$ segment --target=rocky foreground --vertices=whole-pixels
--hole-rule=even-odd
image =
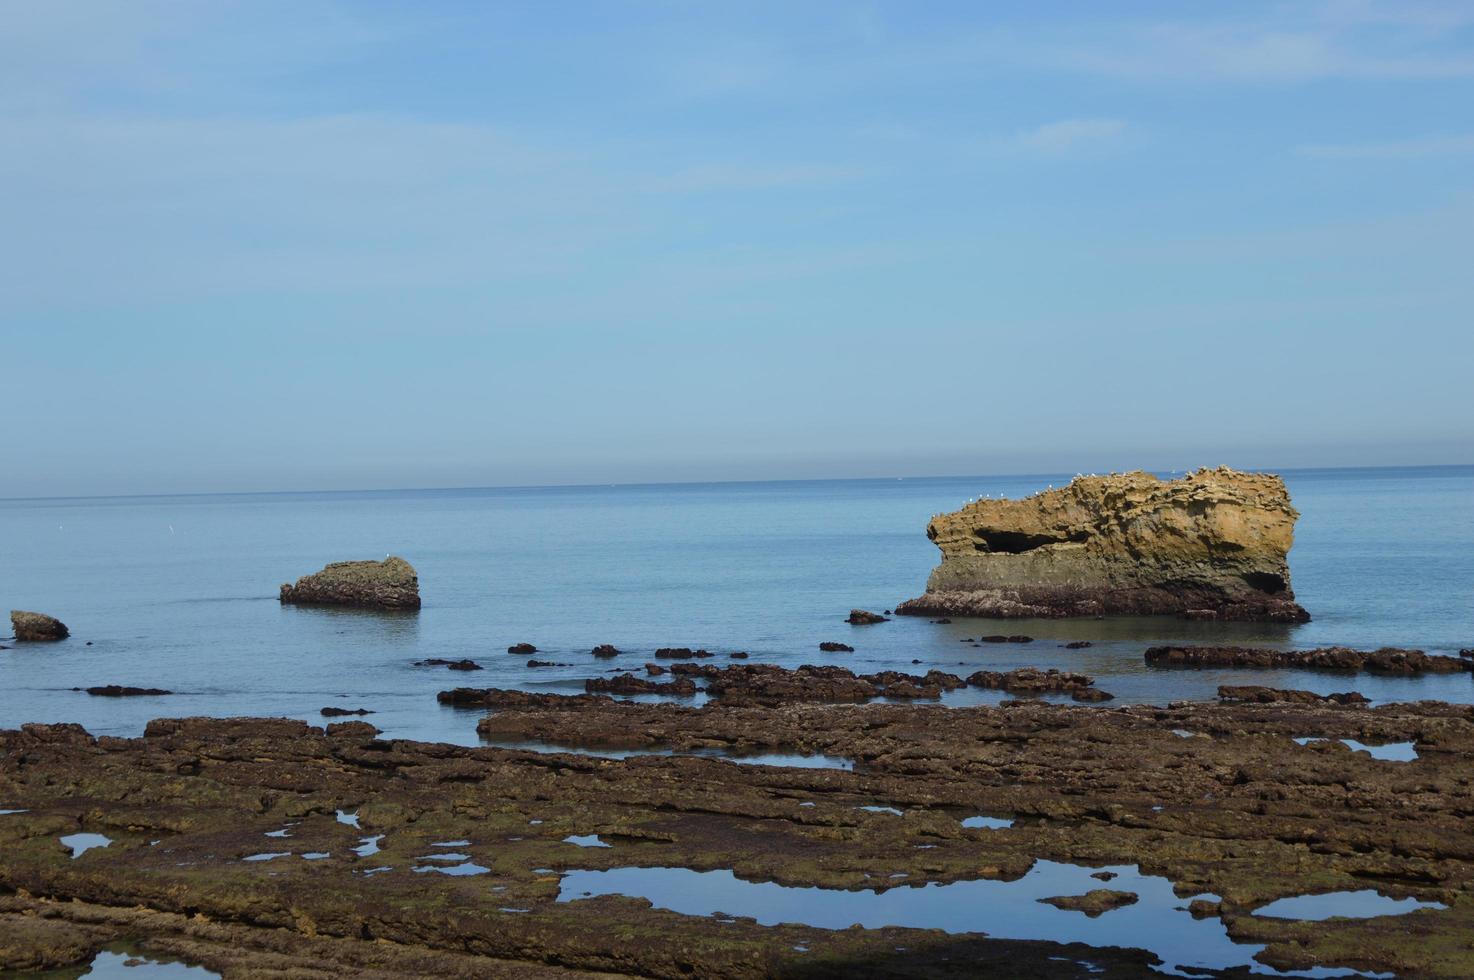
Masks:
[[[929,577],[925,595],[898,605],[896,613],[916,615],[965,615],[1005,618],[1177,614],[1197,619],[1305,622],[1310,615],[1294,601],[1287,561],[1298,514],[1280,477],[1222,468],[1198,470],[1178,480],[1164,481],[1144,472],[1075,478],[1069,485],[1020,500],[982,499],[931,520],[926,533],[942,552],[942,562]]]
[[[1170,878],[1181,897],[1213,892],[1222,902],[1195,901],[1194,914],[1221,920],[1236,942],[1267,944],[1258,960],[1282,969],[1331,966],[1436,978],[1474,975],[1474,708],[1437,703],[1379,706],[1287,702],[1263,688],[1258,702],[1102,709],[1025,702],[961,709],[912,704],[834,704],[746,697],[696,708],[595,698],[485,692],[481,730],[489,736],[586,746],[823,754],[854,760],[854,771],[742,765],[722,759],[657,755],[622,759],[381,740],[372,725],[355,721],[318,728],[291,720],[155,720],[141,738],[92,737],[75,725],[32,725],[0,733],[0,809],[24,811],[0,814],[0,968],[46,969],[84,961],[100,944],[125,936],[152,954],[177,954],[231,976],[559,976],[595,973],[662,977],[879,976],[1138,977],[1154,959],[1148,952],[894,928],[825,930],[724,916],[684,916],[618,895],[558,901],[563,871],[637,866],[732,870],[742,880],[834,889],[882,889],[979,879],[1017,880],[1039,859],[1095,866],[1130,865]],[[1393,917],[1312,922],[1254,917],[1251,910],[1282,896],[1368,888],[1448,905]],[[1106,887],[1048,901],[1107,923],[1128,900]],[[1380,761],[1335,740],[1416,742],[1415,762]],[[454,845],[473,870],[464,876],[435,873],[437,845]],[[111,840],[73,859],[60,839],[82,831]],[[967,829],[960,820],[979,812],[1014,818],[1011,829]],[[607,848],[564,842],[573,835],[597,835]]]

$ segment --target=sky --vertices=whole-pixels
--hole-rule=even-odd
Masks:
[[[1474,273],[1474,3],[1357,0],[1222,4],[997,2],[321,2],[317,0],[8,0],[0,19],[0,496],[503,485],[1248,467],[1474,463]]]

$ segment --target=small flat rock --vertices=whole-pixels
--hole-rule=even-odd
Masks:
[[[1038,899],[1040,903],[1048,904],[1064,910],[1081,912],[1092,919],[1111,910],[1135,904],[1139,899],[1134,893],[1109,889],[1095,889],[1083,895],[1069,896],[1057,896]]]
[[[114,685],[87,687],[86,693],[93,696],[108,697],[154,696],[170,695],[174,692],[163,689]]]

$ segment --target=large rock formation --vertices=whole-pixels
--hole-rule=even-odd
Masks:
[[[60,620],[42,613],[18,610],[12,610],[10,614],[13,632],[17,641],[52,641],[64,639],[69,636],[69,630]]]
[[[416,570],[408,561],[392,555],[382,561],[355,561],[330,563],[320,572],[300,577],[294,585],[283,584],[280,589],[281,603],[339,605],[391,609],[419,609],[421,604]]]
[[[926,533],[943,553],[942,563],[931,573],[925,595],[897,606],[896,612],[915,615],[967,615],[1006,618],[1086,616],[1104,614],[1181,614],[1194,618],[1304,622],[1310,617],[1294,600],[1286,558],[1298,515],[1279,476],[1204,468],[1179,480],[1165,481],[1145,472],[1076,478],[1066,487],[1042,492],[1021,500],[987,499],[971,502],[955,513],[934,516]]]

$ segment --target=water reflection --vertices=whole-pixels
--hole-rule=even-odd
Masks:
[[[1141,874],[1135,865],[1102,869],[1040,860],[1024,877],[1014,881],[979,880],[850,891],[743,881],[727,870],[697,871],[686,868],[626,868],[568,872],[560,882],[559,903],[604,895],[621,895],[649,900],[656,907],[689,915],[710,916],[716,913],[753,918],[762,925],[796,923],[826,929],[900,927],[940,929],[950,933],[985,933],[996,938],[1080,942],[1095,945],[1145,948],[1164,960],[1164,972],[1185,976],[1193,969],[1249,968],[1253,972],[1273,975],[1277,972],[1252,959],[1264,946],[1234,943],[1218,918],[1194,919],[1167,879]],[[1109,887],[1138,895],[1139,902],[1090,918],[1042,903],[1041,899],[1064,895],[1082,895],[1101,886],[1092,876],[1104,870],[1116,875]],[[1314,976],[1352,975],[1353,971],[1321,968]]]

